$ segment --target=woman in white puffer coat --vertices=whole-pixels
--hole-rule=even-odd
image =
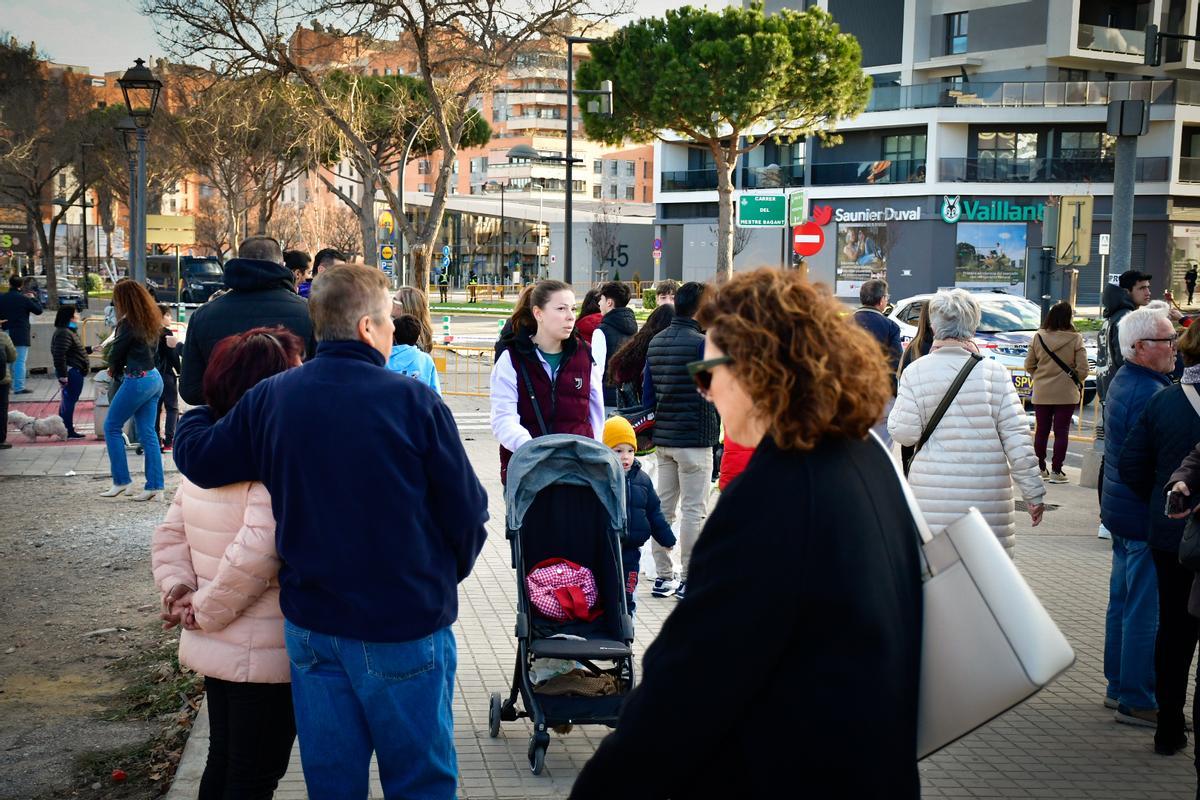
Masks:
[[[1026,417],[1006,366],[986,357],[973,368],[933,434],[911,462],[908,480],[933,534],[976,507],[1010,555],[1015,544],[1014,479],[1019,488],[1035,526],[1041,522],[1045,492]],[[970,354],[978,352],[973,337],[981,319],[979,304],[963,289],[937,293],[929,302],[929,316],[935,339],[930,354],[912,363],[901,375],[897,399],[888,419],[888,430],[896,443],[914,446]]]

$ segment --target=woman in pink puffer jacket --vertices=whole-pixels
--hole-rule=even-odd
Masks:
[[[269,494],[261,483],[242,483],[205,490],[182,478],[164,522],[156,528],[152,541],[153,576],[162,594],[166,627],[182,624],[178,661],[204,676],[211,730],[209,754],[199,793],[199,798],[271,798],[287,766],[295,736],[288,657],[285,648],[277,575],[279,563],[275,548],[275,523]],[[204,375],[204,394],[214,417],[223,416],[256,382],[300,363],[304,345],[298,337],[282,329],[259,328],[224,339],[215,348]]]

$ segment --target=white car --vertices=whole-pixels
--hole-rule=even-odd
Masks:
[[[1023,400],[1028,400],[1032,389],[1030,376],[1024,372],[1024,361],[1030,343],[1040,324],[1041,310],[1039,305],[1025,298],[997,293],[977,293],[973,295],[981,307],[981,322],[976,334],[975,341],[981,355],[994,359],[1013,370],[1013,382]],[[906,346],[915,335],[922,307],[934,295],[923,294],[902,299],[895,303],[889,315],[900,327],[902,343]],[[1085,381],[1084,402],[1089,405],[1095,396],[1096,386],[1094,375],[1096,352],[1093,344],[1085,347],[1091,374]]]

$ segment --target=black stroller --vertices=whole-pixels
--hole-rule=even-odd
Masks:
[[[497,738],[501,722],[529,717],[535,729],[529,743],[528,757],[533,774],[541,774],[552,727],[565,724],[601,724],[615,726],[622,701],[634,685],[633,624],[628,612],[622,576],[620,541],[626,530],[625,477],[614,452],[595,440],[573,435],[548,435],[522,446],[509,463],[506,492],[507,534],[512,544],[518,587],[516,633],[518,649],[511,689],[506,702],[497,691],[490,696],[489,734]],[[556,556],[591,569],[597,584],[597,607],[603,613],[592,622],[559,622],[546,617],[530,604],[525,578],[533,566]],[[576,662],[591,676],[613,676],[617,693],[600,696],[570,696],[539,694],[529,671],[537,659],[558,659]],[[601,670],[596,661],[611,662],[613,666]],[[524,710],[517,711],[518,693]],[[550,638],[559,635],[582,638]]]

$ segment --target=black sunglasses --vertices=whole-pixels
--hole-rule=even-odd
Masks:
[[[734,359],[729,356],[722,356],[714,358],[687,363],[687,371],[696,384],[699,391],[704,394],[710,390],[712,382],[712,369],[717,366],[733,363]]]

